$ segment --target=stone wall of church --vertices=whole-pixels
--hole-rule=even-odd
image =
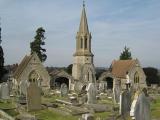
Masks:
[[[129,78],[131,82],[131,84],[133,88],[134,89],[147,87],[146,82],[146,77],[144,73],[142,68],[140,67],[134,66],[136,67],[134,67],[130,70],[128,76],[129,74]],[[121,81],[121,85],[122,89],[126,89],[126,79],[122,78],[120,79]],[[139,83],[135,83],[134,78],[135,80],[135,73],[137,72],[139,76]]]
[[[83,65],[87,63],[91,63],[92,65],[93,61],[93,57],[89,56],[74,56],[74,59],[72,71],[72,75],[74,79],[80,80],[81,75],[82,73],[82,69]]]
[[[147,87],[146,82],[146,77],[142,68],[139,66],[140,67],[135,67],[130,71],[130,75],[129,75],[131,80],[133,81],[131,81],[134,86],[133,86],[135,89],[139,87],[142,88]],[[139,77],[139,83],[135,83],[134,80],[136,71],[138,73]]]
[[[45,69],[41,62],[35,58],[33,57],[31,61],[30,61],[26,67],[20,75],[18,79],[17,80],[19,86],[20,84],[20,88],[24,89],[22,91],[24,95],[26,90],[25,89],[29,82],[29,76],[32,71],[34,71],[39,75],[41,76],[39,76],[39,80],[41,80],[42,81],[38,81],[36,82],[41,84],[39,85],[43,88],[42,89],[46,90],[44,89],[49,89],[50,85],[50,77],[48,73]]]

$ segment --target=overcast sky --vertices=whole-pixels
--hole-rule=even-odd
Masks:
[[[111,63],[113,59],[118,59],[120,54],[124,48],[125,45],[131,49],[133,59],[134,58],[138,58],[140,61],[143,67],[151,66],[160,68],[160,4],[160,0],[86,0],[86,10],[88,19],[89,29],[92,34],[92,51],[94,54],[94,60],[95,66],[99,66],[108,67]],[[5,64],[10,64],[19,63],[25,55],[30,53],[30,43],[34,38],[36,29],[39,27],[43,27],[46,31],[46,45],[43,47],[47,49],[47,55],[48,57],[44,65],[51,66],[67,66],[73,62],[73,54],[75,51],[76,34],[78,30],[82,8],[82,0],[0,0],[0,12],[2,32],[2,45],[4,50],[5,56]]]

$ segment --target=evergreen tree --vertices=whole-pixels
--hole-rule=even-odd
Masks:
[[[121,54],[120,56],[120,60],[127,60],[132,59],[131,52],[129,51],[129,47],[128,49],[125,45],[124,50]]]
[[[71,75],[72,75],[72,70],[73,64],[72,64],[68,65],[68,67],[66,69],[67,73]]]
[[[3,55],[4,55],[2,47],[0,45],[0,82],[3,82],[1,80],[4,74],[4,60]]]
[[[1,45],[2,40],[1,39],[1,26],[0,29],[0,83],[5,81],[2,81],[3,76],[7,73],[7,71],[4,67],[4,56],[3,49]]]
[[[46,50],[47,49],[42,48],[41,46],[45,45],[44,39],[45,40],[46,39],[44,35],[45,31],[42,27],[41,27],[37,29],[36,32],[36,36],[34,37],[34,41],[30,43],[31,53],[31,54],[35,52],[36,52],[41,61],[42,62],[43,62],[47,59],[47,55],[45,54]]]

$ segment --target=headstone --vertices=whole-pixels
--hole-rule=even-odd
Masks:
[[[135,107],[137,102],[138,96],[137,92],[136,94],[135,92],[134,98],[131,105],[130,116],[133,118],[131,119],[135,119],[135,115],[134,117],[135,111]]]
[[[94,116],[92,114],[88,113],[89,114],[82,114],[82,119],[80,120],[94,120]]]
[[[99,92],[104,92],[105,90],[105,83],[104,82],[100,82],[99,85]]]
[[[131,95],[129,91],[127,90],[123,91],[120,95],[120,112],[119,110],[120,114],[121,115],[125,115],[130,112],[131,102]]]
[[[4,82],[5,83],[1,83],[0,88],[0,99],[2,99],[6,100],[10,98],[9,92],[9,88],[8,83]]]
[[[33,82],[32,81],[27,89],[27,107],[28,111],[36,110],[40,110],[41,108],[41,91],[37,84]]]
[[[113,95],[114,101],[115,103],[119,103],[121,90],[120,85],[119,81],[120,83],[120,81],[115,80],[115,85],[113,89]]]
[[[86,89],[87,93],[87,103],[90,104],[94,104],[98,101],[96,100],[97,90],[95,84],[96,83],[89,83]]]
[[[60,88],[61,92],[61,93],[62,98],[63,96],[67,96],[68,94],[68,88],[67,84],[63,83],[61,85],[61,90]]]
[[[20,88],[20,95],[26,95],[27,91],[28,84],[27,80],[24,80],[20,81],[20,86],[19,84]]]
[[[150,111],[150,105],[148,97],[147,98],[143,92],[142,92],[138,95],[136,96],[139,96],[134,98],[136,99],[134,99],[136,102],[133,101],[132,105],[133,103],[132,108],[130,112],[130,115],[132,115],[132,119],[133,118],[136,120],[151,120]],[[131,114],[132,112],[134,114]]]
[[[79,98],[79,104],[83,104],[87,102],[87,96],[88,95],[84,94],[80,97]]]

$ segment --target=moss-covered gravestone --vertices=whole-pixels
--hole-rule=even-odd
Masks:
[[[29,87],[27,89],[27,109],[28,111],[39,110],[41,109],[41,91],[37,84],[34,82],[30,82]]]

